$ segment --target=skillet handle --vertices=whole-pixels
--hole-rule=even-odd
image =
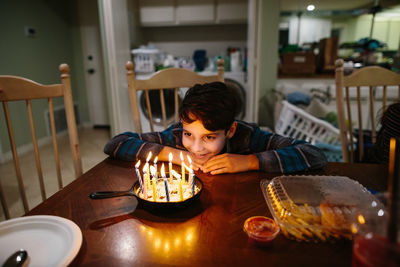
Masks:
[[[137,196],[130,190],[128,191],[107,191],[93,192],[88,196],[92,199],[100,199],[116,197],[123,196]]]

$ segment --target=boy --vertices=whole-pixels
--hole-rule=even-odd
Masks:
[[[188,154],[193,160],[193,169],[213,174],[242,172],[252,170],[286,173],[315,169],[324,167],[327,161],[323,152],[316,147],[304,142],[263,131],[256,125],[234,119],[236,108],[236,102],[233,91],[220,81],[201,85],[198,84],[188,90],[179,109],[181,122],[173,125],[161,132],[157,132],[140,134],[128,132],[115,136],[105,145],[104,152],[112,157],[123,160],[134,161],[138,159],[145,160],[149,152],[158,157],[158,161],[168,161],[169,152],[173,154],[173,163],[181,164],[180,152],[183,152],[186,163]]]

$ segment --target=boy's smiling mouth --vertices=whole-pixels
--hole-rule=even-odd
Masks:
[[[209,154],[209,153],[200,154],[196,153],[191,152],[193,153],[192,154],[195,158],[199,159],[203,159],[207,157]]]

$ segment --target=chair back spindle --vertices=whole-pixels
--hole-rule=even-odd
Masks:
[[[217,74],[208,76],[201,75],[193,71],[181,68],[174,68],[166,69],[156,72],[147,79],[136,79],[133,62],[129,61],[126,63],[128,86],[135,132],[139,133],[143,133],[143,127],[139,110],[140,106],[140,101],[138,98],[138,92],[144,91],[145,101],[145,111],[148,118],[150,131],[154,131],[154,116],[151,104],[151,99],[150,94],[155,91],[159,91],[159,105],[161,113],[161,123],[164,128],[167,128],[169,123],[168,119],[167,98],[167,93],[173,93],[174,108],[173,122],[178,122],[179,118],[179,92],[180,88],[185,88],[195,86],[193,85],[219,81],[224,83],[224,63],[221,58],[218,62]]]
[[[66,64],[61,64],[59,68],[61,73],[61,84],[43,85],[22,77],[7,75],[0,75],[0,101],[2,102],[9,139],[20,197],[25,213],[29,211],[30,209],[26,194],[25,186],[21,169],[21,162],[17,150],[17,145],[10,112],[9,103],[17,101],[25,101],[31,136],[40,191],[42,201],[47,199],[46,189],[43,172],[42,163],[40,159],[40,151],[34,117],[34,110],[32,107],[33,102],[39,99],[45,99],[48,103],[48,107],[50,126],[57,178],[58,190],[62,189],[63,185],[61,168],[56,131],[56,122],[54,112],[54,98],[63,98],[67,124],[68,134],[74,169],[75,177],[79,177],[82,173],[82,164],[79,146],[76,122],[75,117],[70,83],[69,66]],[[0,198],[5,218],[9,219],[11,215],[4,192],[0,181]],[[17,115],[21,116],[19,110]]]
[[[389,104],[400,101],[400,75],[378,66],[370,66],[355,70],[351,75],[344,76],[343,60],[339,58],[336,62],[335,78],[336,82],[336,103],[340,132],[343,161],[348,162],[354,162],[355,148],[354,140],[358,139],[358,161],[363,159],[365,152],[364,146],[366,141],[364,137],[367,131],[371,131],[371,140],[372,144],[376,143],[377,136],[379,115],[384,112]],[[358,135],[354,137],[355,127],[357,128]],[[353,117],[353,111],[358,113]],[[366,122],[364,122],[364,115],[365,115]],[[366,92],[362,90],[367,88]]]

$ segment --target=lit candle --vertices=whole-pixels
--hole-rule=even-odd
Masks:
[[[167,180],[164,168],[164,164],[162,164],[161,171],[161,175],[164,181],[165,189],[166,197],[168,202],[170,201],[169,194],[168,186],[167,184]]]
[[[183,165],[187,172],[189,173],[191,169],[189,168],[191,167],[187,166],[184,162]],[[188,178],[189,180],[189,175]]]
[[[195,187],[195,179],[193,170],[192,165],[192,161],[188,154],[187,156],[189,163],[189,173],[190,175],[189,184],[191,184],[192,190],[192,196],[194,195]]]
[[[193,183],[191,183],[192,187],[192,197],[194,195],[195,191],[195,178],[193,170],[191,172],[191,180],[192,178],[191,182]]]
[[[189,155],[187,155],[187,156],[189,163],[189,168],[192,169],[192,161]]]
[[[388,193],[387,208],[388,212],[387,229],[387,237],[390,243],[395,244],[397,243],[398,237],[397,239],[398,231],[397,221],[398,216],[397,215],[399,194],[400,166],[400,144],[399,139],[392,137],[390,139],[389,161],[388,180]]]
[[[181,174],[182,172],[181,177],[181,181],[183,181],[184,183],[185,179],[185,171],[184,162],[184,158],[182,152],[180,152],[181,164]]]
[[[149,162],[150,161],[152,154],[151,150],[148,154],[146,161],[145,168],[146,166],[147,181],[148,189],[150,189],[150,172],[149,165],[150,167]]]
[[[156,169],[153,167],[155,166],[150,166],[150,170],[152,177],[152,185],[153,197],[153,201],[156,202],[157,202],[157,198],[156,183],[156,178],[155,178],[157,170],[156,172]]]
[[[148,163],[146,163],[143,168],[143,187],[144,193],[143,191],[144,197],[146,200],[147,198],[147,190],[149,190],[150,186],[149,180],[147,175],[148,171],[147,173],[147,167]]]
[[[389,164],[388,173],[390,179],[392,177],[394,173],[395,159],[396,141],[396,139],[394,138],[390,138],[390,142],[389,157]]]
[[[176,172],[175,170],[172,170],[172,175],[179,180],[181,179],[181,175]]]
[[[171,152],[169,154],[169,169],[170,179],[172,182],[172,162],[173,156]]]
[[[144,195],[144,191],[142,179],[138,168],[139,168],[140,164],[140,159],[135,166],[135,169],[138,181],[139,181],[141,191]]]
[[[145,165],[144,164],[143,172],[145,179],[145,186],[147,186],[146,190],[150,189],[150,175],[149,164],[147,161]]]
[[[182,180],[180,175],[174,170],[172,170],[172,175],[175,176],[178,180],[180,199],[182,202],[183,200],[183,195]]]
[[[158,178],[157,167],[158,156],[156,156],[154,160],[154,167],[156,171],[155,174],[156,180]]]

